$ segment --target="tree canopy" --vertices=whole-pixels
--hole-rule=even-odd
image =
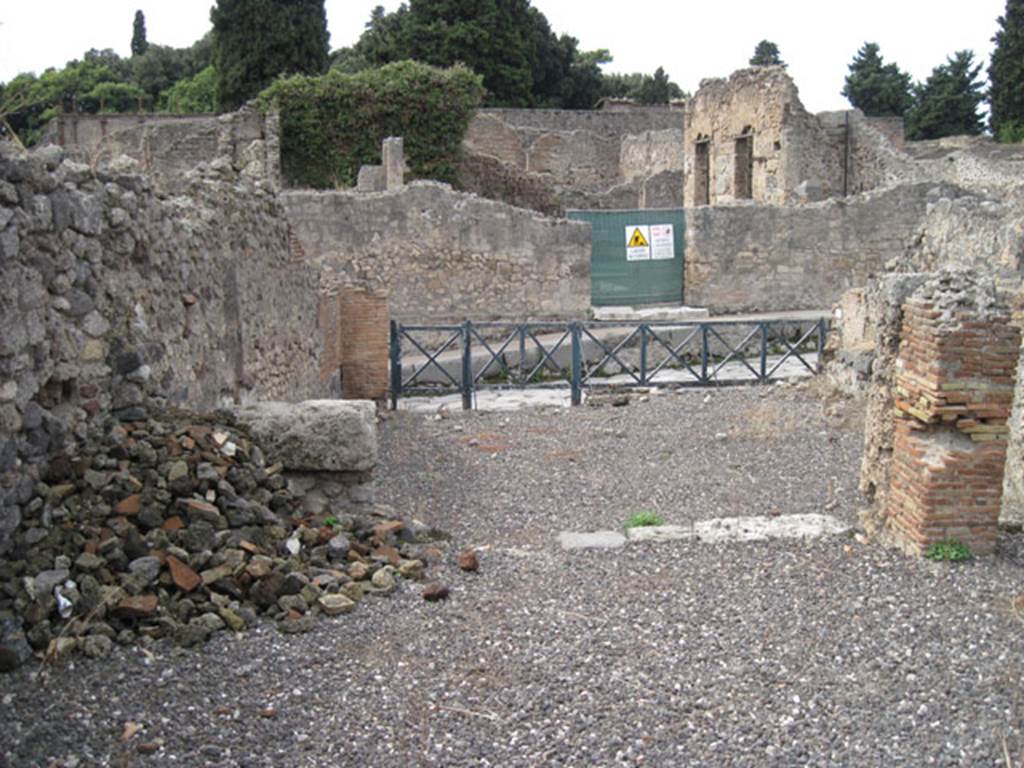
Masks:
[[[133,22],[133,36],[132,34],[130,49],[133,56],[139,56],[146,52],[148,45],[146,34],[145,18],[142,10],[136,10]]]
[[[888,115],[903,116],[913,103],[910,75],[901,71],[895,63],[884,63],[877,43],[865,43],[851,62],[842,93],[853,106],[861,110],[868,116],[884,116]]]
[[[485,105],[512,107],[551,107],[589,109],[605,96],[632,98],[650,103],[662,103],[683,93],[663,72],[659,75],[605,75],[600,68],[613,60],[608,50],[581,51],[577,38],[553,32],[545,16],[527,0],[411,0],[390,14],[379,6],[374,9],[363,34],[354,46],[331,53],[332,68],[349,74],[390,62],[411,59],[442,67],[462,62],[481,75],[486,89]]]
[[[279,76],[293,74],[320,74],[327,70],[328,62],[328,36],[324,0],[218,0],[210,12],[213,29],[213,61],[217,77],[217,103],[221,110],[235,110],[268,86]]]
[[[982,64],[975,64],[971,50],[958,51],[942,65],[935,67],[925,82],[914,86],[914,103],[906,116],[906,135],[911,140],[935,139],[947,136],[964,134],[977,135],[983,131],[983,122],[978,109],[984,98],[982,83],[977,80]]]
[[[760,41],[756,46],[754,53],[748,63],[753,66],[761,66],[776,65],[787,66],[781,58],[778,47],[775,43],[765,39]]]
[[[529,0],[411,0],[389,15],[382,7],[375,8],[362,36],[354,47],[334,53],[334,68],[350,72],[408,59],[441,67],[463,63],[482,76],[486,92],[485,103],[494,106],[557,106],[590,108],[600,97],[600,64],[610,60],[607,51],[580,52],[577,39],[567,35],[555,35],[542,12],[531,6]]]
[[[993,39],[995,45],[988,70],[990,84],[989,97],[991,130],[1001,141],[1024,141],[1024,0],[1007,0],[1005,14],[997,19],[999,28]]]

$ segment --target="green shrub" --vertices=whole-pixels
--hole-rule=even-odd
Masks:
[[[999,128],[997,134],[997,140],[1002,143],[1015,143],[1024,142],[1024,121],[1011,121],[1004,122]]]
[[[388,136],[402,136],[407,163],[413,177],[455,183],[461,140],[483,95],[482,79],[462,65],[443,70],[411,61],[403,61],[349,75],[335,70],[318,77],[298,75],[277,81],[258,96],[258,105],[265,111],[275,107],[280,111],[282,171],[289,184],[323,189],[354,185],[361,164],[380,164],[381,141]]]
[[[652,511],[642,511],[632,515],[623,526],[627,529],[638,527],[660,526],[665,522],[658,514]]]
[[[969,560],[971,557],[970,549],[963,543],[955,539],[946,539],[929,546],[925,553],[925,557],[931,560],[938,561],[949,561],[956,562]]]

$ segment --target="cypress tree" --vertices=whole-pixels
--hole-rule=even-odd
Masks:
[[[1007,0],[1005,14],[998,18],[999,29],[993,39],[995,45],[988,70],[990,85],[989,95],[990,113],[990,127],[998,139],[1006,141],[1024,141],[1024,0]]]
[[[849,67],[842,94],[855,107],[861,110],[868,116],[881,116],[890,115],[903,116],[913,103],[911,91],[911,78],[893,63],[885,64],[880,54],[878,45],[874,43],[865,43],[855,56]]]
[[[982,133],[983,123],[977,109],[983,100],[982,83],[977,80],[982,65],[974,63],[972,51],[966,50],[955,53],[946,63],[934,68],[927,81],[915,87],[915,103],[906,116],[907,137],[912,140],[935,139],[953,135],[976,135]]]
[[[210,12],[213,29],[213,60],[217,75],[217,104],[221,111],[234,110],[255,96],[279,76],[300,73],[321,75],[328,67],[328,35],[324,0],[219,0]]]
[[[756,66],[776,65],[787,66],[781,58],[778,46],[773,42],[766,40],[762,40],[757,45],[755,49],[754,54],[749,61],[749,65]]]
[[[146,33],[145,18],[142,10],[137,10],[134,15],[133,28],[133,32],[130,49],[133,56],[139,56],[145,53],[148,48],[148,43]]]

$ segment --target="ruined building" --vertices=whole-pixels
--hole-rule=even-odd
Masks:
[[[755,67],[704,82],[689,103],[662,108],[615,108],[586,112],[554,110],[481,110],[466,133],[459,191],[433,182],[403,183],[393,143],[381,168],[367,168],[362,189],[319,191],[286,189],[280,174],[278,123],[246,112],[221,117],[61,116],[49,136],[69,153],[45,155],[53,168],[32,170],[33,179],[56,173],[68,193],[54,193],[44,181],[31,197],[5,192],[0,244],[22,260],[4,264],[3,282],[62,305],[57,324],[41,320],[7,343],[17,362],[0,369],[0,393],[16,393],[3,402],[4,427],[24,428],[25,409],[56,392],[83,391],[73,366],[117,367],[122,352],[93,315],[108,301],[98,282],[107,273],[125,280],[157,253],[161,283],[142,276],[117,291],[126,329],[146,327],[168,337],[167,350],[140,353],[172,401],[214,401],[274,390],[290,377],[283,336],[266,335],[278,309],[259,312],[258,262],[289,275],[296,297],[307,288],[302,273],[315,285],[307,329],[288,326],[291,342],[321,374],[304,389],[331,392],[340,332],[334,326],[340,293],[353,288],[388,296],[390,315],[407,320],[580,318],[590,311],[592,279],[589,224],[561,218],[569,208],[620,210],[685,208],[682,301],[717,313],[829,308],[843,296],[846,320],[837,356],[853,389],[883,375],[885,392],[869,398],[878,413],[889,415],[899,324],[906,293],[882,303],[874,286],[886,273],[914,274],[946,268],[969,270],[988,279],[1005,304],[1017,296],[1024,249],[1024,150],[979,137],[905,143],[900,122],[867,118],[855,110],[812,114],[801,104],[796,86],[781,67]],[[245,231],[241,250],[225,241],[215,222],[248,195],[256,195],[264,218]],[[1024,509],[1024,478],[1020,469],[1022,414],[1018,405],[1010,420],[1006,503]],[[176,228],[194,220],[185,242],[210,242],[238,266],[201,281],[210,264],[173,246]],[[76,262],[92,264],[54,279],[19,247],[22,242],[40,252],[74,246]],[[215,354],[189,335],[204,325],[231,342]],[[127,268],[110,270],[90,242],[114,242]],[[47,354],[31,351],[47,325],[65,329]],[[146,182],[131,181],[123,155],[132,157]],[[145,211],[147,221],[125,224],[121,211]],[[70,365],[80,344],[89,358]],[[878,456],[891,449],[883,439]]]

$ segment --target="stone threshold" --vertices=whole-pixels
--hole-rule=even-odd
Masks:
[[[706,543],[763,541],[778,539],[811,539],[852,534],[854,527],[828,515],[811,513],[766,517],[733,517],[699,521],[686,526],[672,525],[635,527],[625,531],[603,530],[588,532],[563,531],[559,533],[559,543],[564,550],[591,549],[615,549],[634,542],[698,541]]]

